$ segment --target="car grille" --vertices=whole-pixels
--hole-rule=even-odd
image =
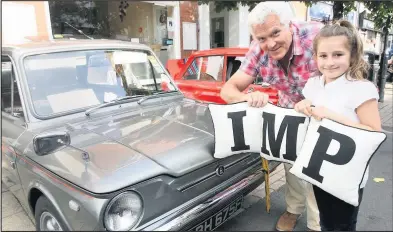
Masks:
[[[259,154],[248,153],[242,154],[231,156],[227,158],[219,160],[202,168],[195,171],[191,173],[176,179],[175,181],[171,183],[171,187],[183,192],[192,190],[194,188],[200,189],[201,185],[209,187],[205,185],[210,185],[214,186],[234,176],[244,170],[248,167],[256,162],[260,162],[261,159]],[[221,173],[222,169],[224,171]]]

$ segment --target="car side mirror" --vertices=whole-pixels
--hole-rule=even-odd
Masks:
[[[70,145],[70,135],[66,132],[49,132],[51,133],[46,133],[40,134],[34,137],[33,142],[34,150],[37,155],[42,156],[47,155],[56,150],[66,146]]]

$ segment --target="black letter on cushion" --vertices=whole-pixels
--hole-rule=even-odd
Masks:
[[[324,127],[319,127],[317,131],[320,135],[314,149],[307,168],[303,167],[302,173],[319,182],[322,183],[324,177],[319,174],[323,161],[326,161],[338,165],[344,165],[348,163],[353,157],[355,153],[356,147],[355,141],[351,138],[347,136],[333,131]],[[336,140],[340,145],[338,152],[334,155],[327,154],[327,151],[332,140]]]
[[[234,140],[234,147],[230,147],[233,152],[243,150],[249,150],[250,146],[245,144],[244,132],[243,121],[243,117],[246,116],[246,111],[241,111],[237,112],[229,112],[227,117],[232,119],[233,136]]]
[[[262,147],[261,149],[262,153],[269,155],[271,153],[267,150],[266,141],[268,137],[272,156],[280,159],[280,151],[283,138],[285,130],[287,131],[286,142],[286,154],[283,154],[283,158],[287,160],[295,161],[297,156],[296,147],[297,141],[298,129],[300,124],[305,122],[305,117],[291,116],[285,116],[279,128],[277,139],[275,136],[275,116],[276,115],[264,112],[262,116],[264,120],[263,123],[263,128]],[[266,135],[268,130],[268,136]]]

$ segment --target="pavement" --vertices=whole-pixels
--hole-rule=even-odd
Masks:
[[[364,194],[358,217],[358,230],[378,231],[393,231],[392,220],[393,216],[392,211],[392,175],[393,159],[392,154],[393,110],[393,87],[392,83],[386,83],[384,102],[379,104],[379,108],[382,122],[382,126],[388,137],[371,161],[369,179]],[[216,230],[223,231],[270,231],[274,230],[276,222],[279,217],[285,210],[284,188],[285,180],[285,172],[282,164],[270,175],[271,203],[271,208],[270,213],[266,213],[265,192],[264,183],[257,188],[245,197],[245,201],[243,207],[238,215],[221,226]],[[15,197],[2,183],[2,208],[1,212],[2,226],[2,231],[35,231],[35,226]],[[295,231],[306,231],[306,215],[302,215],[297,224]],[[383,182],[376,182],[372,180],[375,178],[384,178]]]

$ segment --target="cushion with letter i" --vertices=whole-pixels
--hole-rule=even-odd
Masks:
[[[293,164],[296,159],[297,155],[301,148],[305,137],[310,119],[303,114],[297,112],[293,109],[279,107],[269,103],[265,106],[261,108],[262,129],[262,144],[260,152],[261,156],[266,159],[289,163]]]
[[[259,152],[261,145],[261,129],[260,110],[253,107],[249,107],[247,102],[238,103],[225,105],[215,104],[209,104],[208,107],[210,111],[214,126],[215,144],[215,150],[214,157],[217,158],[226,158],[225,157],[244,152]]]
[[[344,125],[325,118],[321,121],[316,121],[312,117],[303,146],[290,172],[298,177],[315,185],[334,196],[352,205],[359,206],[359,189],[369,163],[372,157],[386,138],[386,133],[365,130]]]

